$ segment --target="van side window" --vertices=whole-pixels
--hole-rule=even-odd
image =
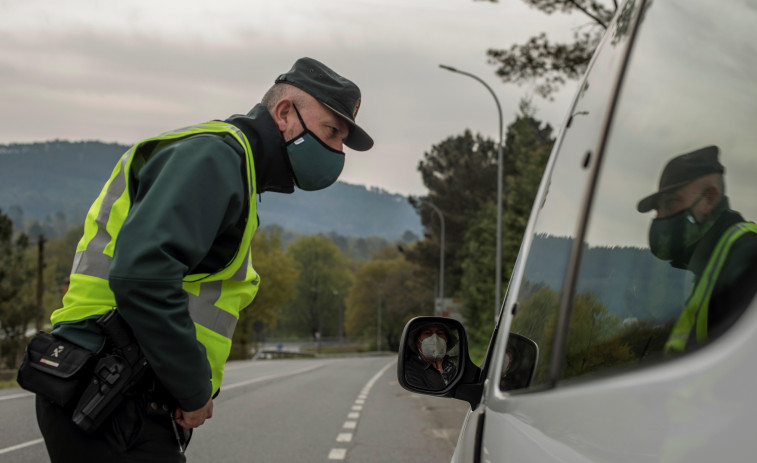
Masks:
[[[533,233],[523,246],[528,246],[527,260],[517,295],[517,308],[510,330],[535,342],[538,348],[538,360],[530,387],[539,387],[548,382],[557,318],[571,252],[586,199],[591,170],[586,164],[593,162],[594,150],[600,136],[617,80],[620,63],[627,49],[629,21],[613,24],[600,45],[600,51],[592,63],[589,78],[583,83],[578,97],[572,109],[567,128],[556,146],[557,154],[543,184],[547,191],[541,198]],[[500,390],[510,390],[512,382],[503,377],[500,382]],[[631,0],[629,10],[634,8]]]
[[[754,116],[757,112],[756,61],[747,57],[741,38],[754,26],[749,15],[737,18],[720,8],[708,8],[708,28],[693,28],[684,22],[690,18],[668,2],[653,2],[655,13],[642,21],[640,39],[634,46],[609,133],[590,214],[571,314],[562,379],[621,368],[633,368],[673,358],[704,347],[726,334],[748,307],[757,287],[757,226],[748,223],[757,219],[757,193]],[[685,40],[666,40],[665,34],[675,34],[697,31]]]

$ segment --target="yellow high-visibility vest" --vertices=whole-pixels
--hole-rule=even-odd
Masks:
[[[702,344],[708,340],[708,313],[710,299],[721,271],[732,246],[740,237],[747,233],[757,233],[757,224],[745,222],[732,225],[719,240],[713,251],[704,271],[692,291],[684,309],[678,319],[665,345],[665,353],[683,352],[685,348],[693,329],[695,330],[697,344]]]
[[[109,286],[108,276],[117,237],[130,209],[131,203],[129,192],[130,173],[144,165],[152,153],[158,149],[190,136],[199,134],[230,135],[243,147],[246,155],[246,172],[250,201],[245,230],[238,249],[233,259],[222,269],[214,273],[193,274],[184,276],[182,286],[188,297],[188,311],[195,325],[198,340],[205,347],[212,374],[213,395],[218,391],[223,377],[225,363],[231,350],[233,332],[241,310],[249,305],[257,293],[260,280],[251,263],[251,241],[257,226],[256,203],[254,199],[256,188],[252,150],[248,140],[240,130],[231,124],[219,121],[211,121],[199,125],[178,129],[139,142],[124,154],[86,216],[83,235],[78,244],[70,277],[70,286],[63,300],[63,307],[53,312],[51,319],[54,326],[59,323],[79,320],[103,314],[116,306],[115,297]]]

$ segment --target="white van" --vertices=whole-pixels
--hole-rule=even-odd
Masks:
[[[757,397],[757,311],[751,301],[757,287],[757,231],[748,223],[757,220],[757,1],[627,0],[597,50],[562,127],[544,174],[486,357],[479,367],[470,362],[464,326],[455,320],[424,316],[408,322],[402,337],[397,376],[402,387],[415,392],[465,400],[471,404],[452,461],[457,462],[757,462]]]

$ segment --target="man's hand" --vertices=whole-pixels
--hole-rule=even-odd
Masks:
[[[190,429],[198,427],[204,423],[206,419],[210,419],[212,417],[213,407],[212,397],[202,408],[189,412],[185,411],[180,408],[176,409],[174,416],[176,423],[185,429]]]

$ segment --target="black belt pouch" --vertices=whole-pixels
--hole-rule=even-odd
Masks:
[[[23,361],[17,375],[17,381],[22,388],[40,395],[64,407],[78,400],[92,375],[93,361],[95,354],[89,350],[46,332],[40,331],[29,343],[26,348]]]

